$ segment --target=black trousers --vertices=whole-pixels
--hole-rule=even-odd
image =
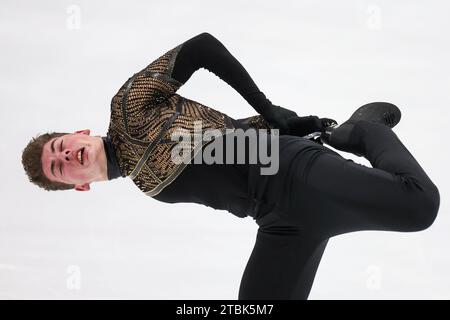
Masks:
[[[240,286],[239,299],[307,299],[323,253],[330,237],[350,232],[366,230],[380,230],[406,232],[425,230],[435,221],[440,202],[440,195],[436,187],[415,159],[391,129],[383,125],[361,121],[354,133],[361,135],[366,151],[365,157],[370,161],[372,168],[354,162],[341,156],[327,147],[302,138],[290,136],[280,136],[280,163],[279,172],[272,176],[260,176],[254,169],[250,187],[257,203],[256,221],[259,226],[254,247],[244,272]]]
[[[357,130],[365,144],[366,156],[373,168],[354,163],[328,148],[310,140],[292,136],[280,136],[280,165],[278,174],[270,176],[260,176],[258,166],[251,166],[247,177],[247,166],[193,165],[187,167],[177,179],[155,198],[167,202],[198,202],[217,209],[225,209],[239,216],[246,216],[249,203],[251,207],[250,214],[254,217],[259,226],[255,245],[242,278],[239,294],[239,299],[303,299],[307,298],[323,252],[330,237],[349,232],[365,230],[416,231],[423,230],[434,222],[439,206],[439,192],[414,158],[389,127],[366,122],[359,125]],[[184,42],[175,62],[171,76],[184,84],[197,69],[204,68],[214,73],[232,87],[260,114],[272,113],[275,107],[258,88],[246,70],[218,39],[207,33],[203,33]]]

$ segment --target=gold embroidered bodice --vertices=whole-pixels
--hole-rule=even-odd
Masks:
[[[146,195],[155,196],[174,180],[186,166],[184,162],[178,164],[171,160],[172,150],[178,142],[170,139],[175,130],[185,130],[193,135],[201,132],[194,132],[194,121],[202,120],[202,131],[213,129],[218,129],[224,134],[226,130],[234,128],[231,118],[219,111],[192,100],[180,96],[175,92],[184,84],[172,78],[172,72],[177,54],[181,48],[182,44],[165,53],[145,68],[128,79],[113,98],[111,104],[111,118],[108,133],[115,148],[117,159],[122,176],[128,176]],[[259,114],[242,120],[252,127],[268,129],[272,128]],[[207,141],[195,146],[192,140],[191,147],[193,151],[188,156],[192,158]]]

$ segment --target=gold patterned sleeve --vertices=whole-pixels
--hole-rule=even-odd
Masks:
[[[182,45],[178,45],[165,53],[159,57],[142,70],[134,75],[125,86],[125,90],[128,90],[128,101],[134,105],[149,106],[156,105],[170,98],[183,84],[183,83],[173,78],[172,75],[173,68],[177,55],[180,50]]]
[[[257,129],[265,129],[269,130],[271,129],[275,129],[275,127],[268,122],[260,115],[256,115],[245,118],[239,119],[236,120],[238,121],[248,125],[252,128]]]

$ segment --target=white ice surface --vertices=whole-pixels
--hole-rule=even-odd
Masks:
[[[95,135],[105,134],[108,125],[110,100],[125,80],[163,53],[194,35],[206,31],[220,39],[245,67],[272,102],[295,110],[302,115],[317,115],[343,121],[359,106],[368,102],[381,100],[393,102],[401,108],[404,116],[395,131],[440,189],[441,203],[439,216],[432,228],[420,233],[361,232],[333,238],[326,250],[310,295],[310,299],[450,299],[450,239],[448,150],[450,91],[449,1],[266,1],[55,1],[3,0],[0,5],[0,96],[1,172],[0,197],[0,298],[67,299],[125,298],[154,299],[236,299],[242,273],[254,244],[257,226],[250,218],[240,219],[228,213],[193,204],[165,205],[145,196],[128,180],[94,184],[90,193],[66,192],[47,193],[28,183],[20,162],[21,152],[30,137],[48,130],[67,131],[90,128]],[[255,114],[253,110],[233,89],[209,72],[201,69],[178,92],[237,118]],[[366,165],[364,160],[342,153]],[[77,30],[77,9],[81,19]]]

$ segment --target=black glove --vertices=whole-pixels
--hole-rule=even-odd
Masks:
[[[276,105],[271,105],[270,108],[266,108],[261,114],[265,120],[275,128],[280,130],[279,133],[282,134],[288,134],[289,130],[288,119],[293,118],[298,118],[298,116],[295,112],[281,107]]]
[[[300,136],[302,137],[314,132],[324,132],[327,127],[334,124],[338,124],[335,120],[327,118],[319,118],[316,116],[306,116],[304,117],[292,117],[286,120],[288,128],[288,132],[284,134],[287,134],[296,136]],[[280,129],[280,134],[282,134],[281,131]]]

